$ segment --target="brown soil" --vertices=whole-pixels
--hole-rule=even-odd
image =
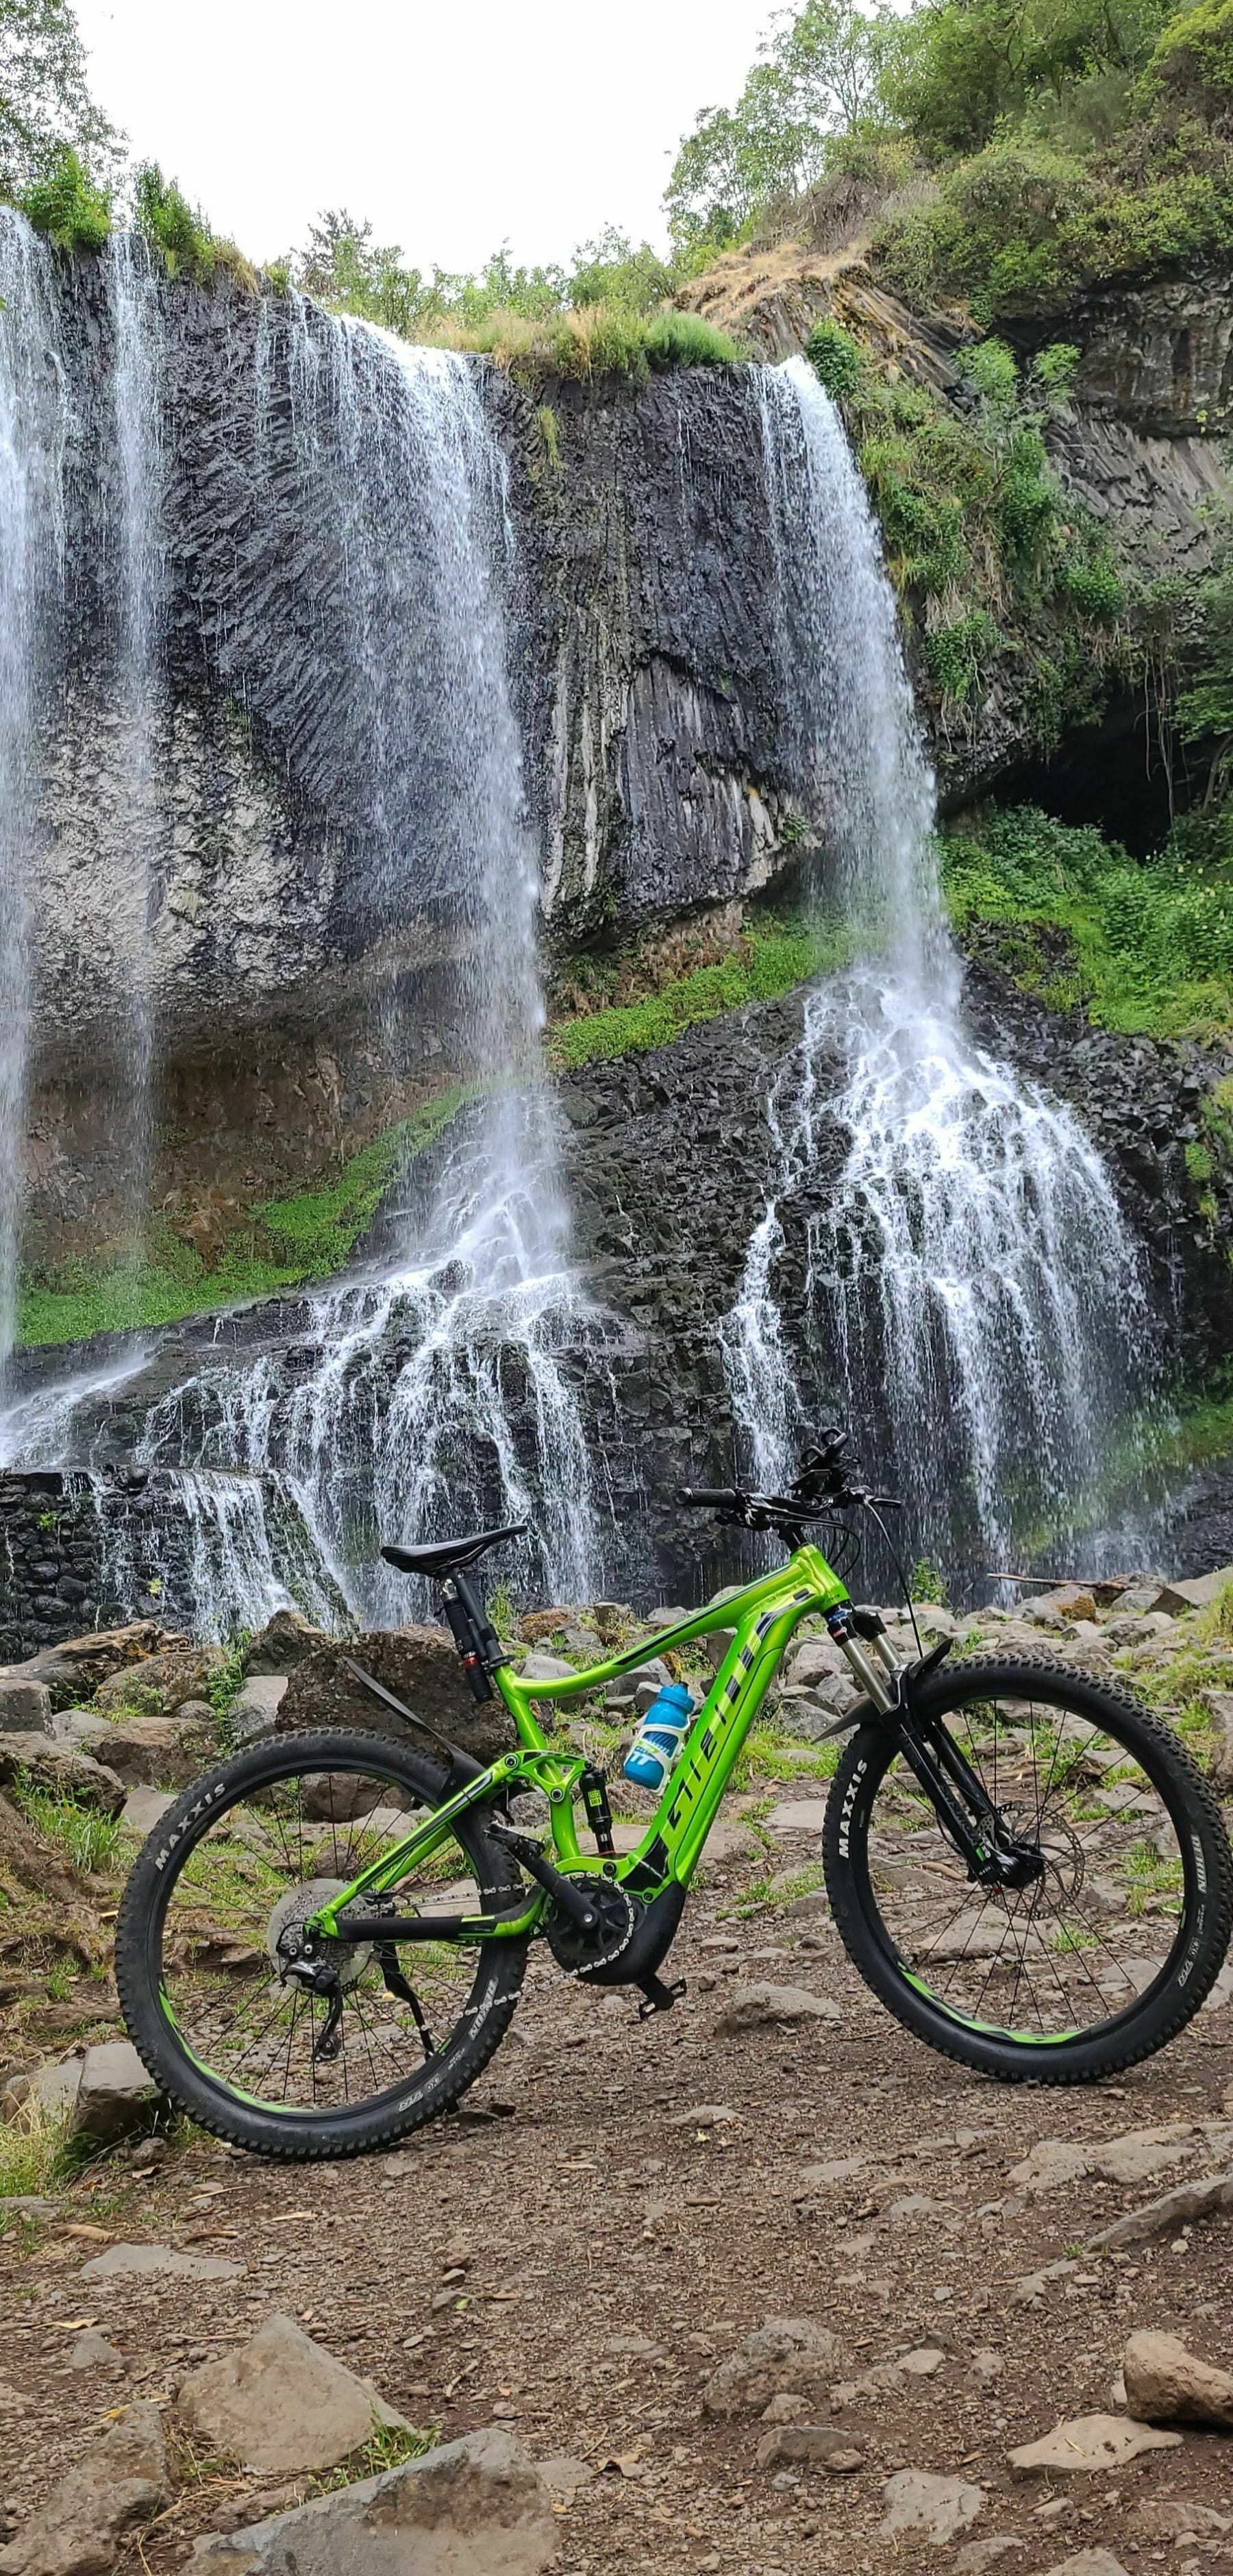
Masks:
[[[377,2384],[393,2405],[446,2438],[501,2418],[538,2454],[581,2457],[594,2475],[561,2516],[561,2576],[653,2576],[730,2568],[745,2576],[872,2570],[887,2563],[881,2487],[895,2467],[961,2474],[987,2491],[972,2537],[1019,2534],[1010,2569],[1041,2570],[1096,2544],[1133,2563],[1166,2564],[1172,2553],[1135,2524],[1143,2500],[1171,2495],[1230,2509],[1230,2438],[1188,2429],[1183,2447],[1068,2486],[1011,2480],[1005,2454],[1065,2416],[1106,2409],[1127,2332],[1139,2325],[1179,2332],[1211,2360],[1230,2361],[1231,2220],[1222,2217],[1125,2257],[1091,2257],[1022,2304],[1015,2284],[1044,2265],[1079,2254],[1088,2233],[1186,2174],[1129,2188],[1088,2179],[1028,2200],[1007,2173],[1037,2138],[1086,2139],[1220,2112],[1230,2065],[1230,2010],[1206,2011],[1169,2051],[1116,2086],[1075,2093],[1005,2088],[966,2076],[901,2033],[853,1975],[830,1929],[797,1942],[780,1914],[731,1912],[751,1863],[729,1862],[698,1889],[670,1965],[691,1987],[673,2015],[639,2026],[627,1996],[593,1997],[535,1965],[510,2040],[463,2110],[390,2157],[328,2169],[274,2170],[196,2136],[149,2177],[111,2162],[78,2182],[28,2251],[0,2243],[0,2470],[10,2531],[129,2393],[166,2396],[189,2364],[281,2308]],[[809,2317],[836,2330],[846,2380],[929,2340],[945,2354],[933,2376],[911,2377],[820,2417],[860,2432],[866,2465],[849,2477],[755,2467],[760,2423],[718,2424],[701,2414],[701,2390],[716,2357],[767,2316]],[[204,2463],[122,2563],[155,2576],[184,2564],[197,2532],[243,2518],[242,2499],[264,2485]],[[719,2039],[713,2027],[733,1969],[834,1994],[842,2022]],[[80,2267],[110,2238],[163,2241],[245,2264],[234,2283],[80,2285]],[[126,2374],[108,2380],[67,2366],[74,2330],[89,2321],[124,2351]],[[801,2199],[803,2166],[863,2156],[861,2171]],[[896,2565],[945,2568],[957,2548],[898,2542]],[[699,2106],[726,2106],[730,2120],[676,2119]],[[465,2281],[441,2289],[447,2258],[466,2266]],[[1227,2563],[1220,2540],[1194,2569]]]

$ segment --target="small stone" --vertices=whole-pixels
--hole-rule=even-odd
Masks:
[[[846,2182],[869,2170],[871,2159],[865,2155],[856,2155],[831,2159],[804,2168],[801,2173],[799,2187],[793,2198],[801,2198]]]
[[[929,2474],[908,2468],[894,2474],[885,2482],[882,2493],[887,2510],[878,2528],[880,2538],[894,2539],[912,2533],[923,2533],[933,2545],[940,2546],[957,2538],[979,2516],[985,2501],[983,2489],[958,2477]]]
[[[519,1678],[527,1682],[559,1680],[577,1678],[575,1667],[567,1661],[544,1652],[530,1652],[521,1666]]]
[[[829,2387],[840,2364],[839,2346],[833,2333],[809,2320],[769,2319],[742,2340],[731,2355],[719,2364],[702,2391],[703,2412],[730,2420],[739,2416],[759,2415],[780,2391],[802,2394]]]
[[[242,2276],[246,2267],[242,2264],[215,2257],[194,2255],[160,2244],[134,2244],[122,2242],[109,2247],[106,2252],[84,2265],[79,2276],[82,2281],[98,2284],[114,2279],[169,2276],[195,2280],[233,2280]]]
[[[130,2406],[118,2422],[74,2464],[14,2542],[0,2552],[2,2576],[100,2576],[110,2566],[124,2534],[159,2510],[168,2495],[168,2464],[163,2430],[157,2407],[144,2401]]]
[[[796,2392],[782,2391],[774,2396],[763,2411],[761,2419],[765,2424],[778,2425],[794,2423],[808,2412],[808,2402],[805,2397]]]
[[[554,2496],[570,2497],[591,2483],[595,2475],[595,2469],[587,2462],[565,2455],[553,2455],[537,2462],[540,2477]]]
[[[716,2125],[727,2125],[739,2122],[741,2115],[729,2106],[715,2105],[702,2105],[666,2114],[664,2121],[665,2126],[677,2128],[705,2128]]]
[[[945,2358],[944,2351],[934,2346],[927,2345],[915,2349],[901,2356],[898,2368],[912,2376],[923,2378],[933,2376],[941,2366]]]
[[[272,2315],[248,2343],[192,2374],[180,2387],[176,2409],[187,2426],[211,2447],[258,2471],[280,2475],[321,2471],[339,2464],[371,2439],[376,2424],[409,2431],[405,2419],[383,2406],[373,2390],[286,2316]]]
[[[779,1801],[766,1819],[767,1829],[777,1835],[807,1834],[821,1837],[826,1815],[826,1800],[805,1798]]]
[[[1010,2451],[1007,2464],[1015,2477],[1040,2473],[1063,2474],[1088,2474],[1121,2467],[1147,2450],[1180,2446],[1181,2435],[1161,2432],[1105,2412],[1059,2422],[1050,2433]]]
[[[84,2055],[71,2121],[72,2134],[103,2144],[150,2130],[168,2105],[129,2040],[117,2040],[90,2047]]]
[[[1203,2536],[1227,2532],[1233,2527],[1233,2519],[1198,2501],[1169,2497],[1149,2500],[1138,2506],[1132,2518],[1135,2528],[1150,2537],[1168,2540],[1189,2536]]]
[[[1098,2547],[1091,2549],[1085,2549],[1071,2555],[1047,2571],[1045,2576],[1128,2576],[1122,2563],[1108,2550]]]
[[[529,2455],[506,2426],[493,2424],[375,2478],[347,2486],[270,2520],[226,2536],[211,2532],[197,2540],[189,2565],[192,2576],[328,2576],[374,2576],[374,2570],[439,2571],[441,2576],[540,2576],[558,2554],[561,2526],[552,2509],[552,2494]]]
[[[68,2366],[76,2371],[98,2370],[109,2371],[128,2368],[124,2355],[97,2330],[88,2329],[77,2336],[68,2353]]]
[[[1147,2423],[1189,2420],[1233,2427],[1233,2375],[1194,2356],[1178,2337],[1150,2331],[1136,2331],[1129,2336],[1122,2361],[1127,2410],[1132,2417]]]
[[[994,2534],[980,2540],[967,2543],[958,2550],[955,2561],[956,2569],[963,2571],[963,2576],[986,2576],[986,2571],[1008,2553],[1022,2549],[1025,2544],[1020,2535]]]
[[[783,2462],[801,2463],[837,2475],[851,2474],[863,2464],[864,2450],[851,2432],[793,2421],[777,2423],[760,2441],[755,2456],[759,2469]]]
[[[819,2021],[839,2024],[841,2018],[840,2007],[831,1999],[798,1987],[759,1982],[737,1988],[715,2024],[716,2034],[734,2036],[762,2028]]]
[[[1182,2185],[1099,2229],[1087,2240],[1090,2250],[1111,2249],[1148,2241],[1162,2234],[1175,2234],[1181,2225],[1212,2216],[1233,2206],[1233,2172],[1227,2172]]]

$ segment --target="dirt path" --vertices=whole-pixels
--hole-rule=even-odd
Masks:
[[[693,1904],[671,1965],[690,1976],[690,1996],[671,2016],[639,2026],[626,1996],[597,1999],[534,1966],[508,2043],[460,2117],[439,2124],[395,2156],[332,2169],[268,2169],[197,2136],[145,2176],[113,2162],[78,2183],[23,2252],[11,2234],[0,2246],[0,2463],[10,2532],[126,2394],[168,2396],[187,2367],[281,2308],[366,2376],[406,2415],[448,2437],[497,2419],[512,2424],[538,2457],[568,2453],[592,2473],[561,2513],[561,2576],[655,2576],[730,2568],[748,2576],[879,2569],[894,2551],[878,2534],[886,2477],[900,2467],[960,2475],[986,2492],[972,2531],[944,2549],[901,2540],[896,2564],[947,2566],[963,2542],[1016,2534],[1006,2566],[1039,2571],[1096,2542],[1129,2562],[1221,2569],[1229,2550],[1221,2538],[1185,2562],[1136,2518],[1145,2498],[1182,2497],[1233,2511],[1229,2438],[1200,2432],[1117,2473],[1057,2486],[1011,2480],[1005,2454],[1063,2417],[1106,2408],[1127,2331],[1156,2324],[1229,2361],[1233,2220],[1226,2216],[1123,2256],[1082,2257],[1094,2228],[1214,2161],[1197,2127],[1163,2178],[1130,2185],[1090,2177],[1033,2196],[1007,2175],[1037,2139],[1100,2140],[1153,2124],[1219,2118],[1230,2073],[1231,2010],[1206,2011],[1172,2049],[1118,2086],[1074,2094],[1004,2088],[967,2077],[902,2034],[853,1975],[829,1926],[794,1938],[778,1915],[732,1911],[751,1864],[735,1860],[714,1871]],[[820,2415],[857,2432],[865,2464],[847,2477],[754,2462],[765,2425],[706,2417],[701,2390],[717,2359],[766,2317],[810,2317],[840,2338],[839,2386],[875,2377]],[[185,2563],[195,2533],[243,2520],[262,2482],[205,2462],[121,2564],[155,2576]],[[842,2021],[721,2039],[713,2028],[734,1970],[833,1995]],[[244,2265],[232,2281],[82,2284],[82,2264],[109,2239],[157,2241]],[[88,2321],[123,2351],[122,2374],[74,2371],[65,2356]],[[907,2373],[878,2367],[922,2348],[942,2356]],[[853,2160],[851,2170],[806,2187],[806,2167]],[[1024,2292],[1026,2276],[1067,2259],[1077,2267]]]

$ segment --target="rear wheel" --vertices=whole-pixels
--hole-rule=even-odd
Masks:
[[[919,1690],[912,1709],[927,1738],[953,1745],[1001,1817],[1000,1835],[1025,1854],[1025,1883],[1013,1888],[975,1879],[906,1758],[894,1721],[864,1726],[850,1744],[830,1791],[824,1840],[827,1887],[836,1922],[859,1973],[902,2022],[933,2047],[975,2068],[1006,2078],[1065,2083],[1090,2080],[1128,2066],[1165,2045],[1199,2009],[1225,1958],[1233,1916],[1233,1864],[1220,1811],[1203,1775],[1176,1736],[1126,1692],[1061,1667],[1009,1659],[953,1666]]]
[[[477,1944],[329,1944],[338,1977],[336,2006],[286,1977],[278,1937],[399,1840],[445,1793],[441,1768],[398,1743],[362,1732],[322,1731],[265,1740],[223,1764],[185,1793],[147,1840],[126,1887],[117,1925],[116,1979],[130,2035],[150,2072],[180,2108],[208,2129],[260,2154],[304,2159],[345,2157],[385,2145],[456,2103],[490,2059],[508,2027],[525,1971],[527,1942],[496,1938]],[[495,1913],[516,1903],[523,1885],[515,1865],[474,1813],[459,1820],[447,1842],[398,1891],[398,1910]]]

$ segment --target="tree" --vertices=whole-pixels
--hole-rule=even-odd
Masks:
[[[932,157],[981,151],[1003,120],[1018,118],[1039,95],[1060,98],[1067,86],[1107,71],[1130,75],[1146,62],[1168,12],[1171,0],[931,0],[901,22],[897,43],[888,48],[880,85],[885,104]]]
[[[13,197],[50,175],[68,151],[76,151],[95,183],[115,178],[123,155],[123,140],[91,98],[87,84],[85,52],[72,8],[66,0],[0,0],[0,190]]]
[[[781,16],[760,49],[735,109],[705,108],[681,146],[664,196],[674,240],[682,251],[701,239],[717,248],[736,238],[757,208],[776,196],[798,194],[824,169],[828,137],[881,118],[879,79],[889,50],[898,40],[900,22],[888,7],[859,8],[850,0],[808,0],[798,14]]]

